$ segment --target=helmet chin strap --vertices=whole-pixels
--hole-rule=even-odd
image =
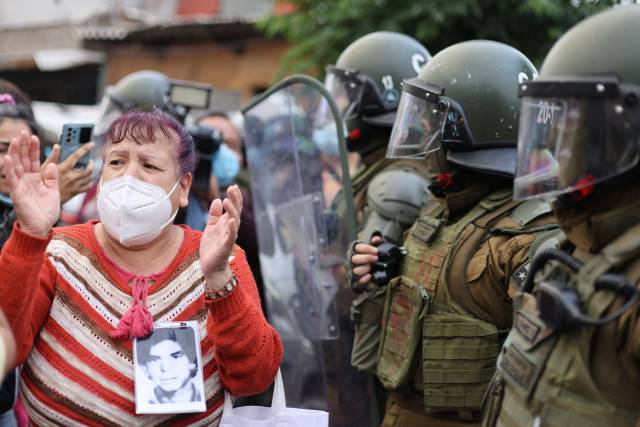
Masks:
[[[457,171],[450,165],[446,159],[446,151],[441,147],[426,154],[425,160],[430,181],[429,190],[435,195],[443,198],[447,191],[448,190],[452,190],[456,181]]]

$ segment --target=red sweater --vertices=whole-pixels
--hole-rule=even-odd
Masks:
[[[39,239],[26,235],[16,226],[0,257],[0,305],[11,323],[17,342],[19,363],[24,363],[21,373],[21,395],[32,423],[40,425],[218,425],[224,394],[221,386],[234,395],[249,395],[261,392],[272,382],[281,361],[282,349],[279,337],[263,316],[255,283],[242,249],[237,246],[231,266],[238,279],[238,286],[228,297],[204,303],[204,280],[199,264],[200,233],[185,227],[185,237],[179,252],[169,266],[149,288],[147,305],[156,322],[196,320],[199,324],[207,409],[204,413],[172,415],[135,415],[132,349],[132,341],[112,339],[110,335],[132,302],[131,289],[106,258],[96,239],[92,223],[55,229],[49,238]]]

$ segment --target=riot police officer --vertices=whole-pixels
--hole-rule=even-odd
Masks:
[[[629,5],[602,12],[581,22],[560,38],[547,55],[537,81],[521,84],[522,108],[514,196],[523,200],[556,196],[553,207],[565,237],[558,248],[543,251],[534,258],[522,291],[514,300],[514,326],[507,339],[498,361],[498,370],[485,405],[484,426],[603,426],[632,427],[640,425],[640,309],[637,303],[640,274],[640,203],[638,198],[640,166],[640,5]]]
[[[428,194],[425,174],[420,165],[399,161],[394,162],[383,158],[399,102],[401,84],[404,79],[415,77],[431,56],[425,47],[411,37],[399,33],[382,31],[372,33],[357,39],[344,50],[334,65],[328,66],[325,83],[341,111],[347,128],[347,147],[350,152],[359,154],[362,166],[352,179],[359,239],[368,240],[374,232],[381,233],[389,242],[401,242],[403,231],[416,219],[421,204]]]
[[[405,255],[397,275],[386,287],[376,372],[379,379],[390,392],[383,426],[459,426],[479,422],[482,397],[491,379],[502,340],[512,321],[510,290],[528,262],[529,252],[555,228],[548,204],[543,201],[513,202],[512,192],[519,113],[517,91],[519,82],[535,79],[536,70],[530,61],[518,50],[499,42],[476,40],[456,44],[441,51],[428,62],[417,77],[405,82],[386,157],[423,158],[434,197],[424,206],[404,241]],[[360,285],[371,284],[381,253],[374,245],[359,243],[355,248],[351,268]]]
[[[352,177],[352,183],[358,240],[369,241],[373,235],[399,245],[403,239],[403,233],[417,218],[420,208],[429,195],[425,169],[418,163],[386,159],[384,155],[399,102],[402,80],[416,76],[431,56],[427,49],[415,39],[401,33],[380,31],[366,35],[354,41],[342,52],[334,65],[328,66],[325,84],[341,111],[345,123],[347,148],[352,156],[358,157],[362,166]],[[381,309],[380,302],[384,292],[376,286],[367,287],[357,286],[357,282],[347,268],[347,279],[352,288],[359,294],[354,301],[354,293],[347,289],[337,295],[337,304],[345,311],[351,310],[351,319],[355,325],[354,345],[351,355],[351,365],[359,371],[375,373],[375,357]],[[371,380],[371,388],[376,390],[377,405],[371,405],[377,414],[373,418],[380,418],[385,398],[383,389]],[[336,200],[338,215],[345,215],[343,194],[339,194]]]

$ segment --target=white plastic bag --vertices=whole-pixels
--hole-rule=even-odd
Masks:
[[[280,370],[278,370],[274,387],[271,407],[252,406],[248,406],[233,408],[231,397],[225,390],[225,397],[223,411],[219,427],[328,427],[329,423],[329,414],[324,411],[305,409],[287,408],[282,377]]]

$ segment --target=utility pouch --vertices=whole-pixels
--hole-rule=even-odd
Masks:
[[[499,372],[496,372],[490,384],[485,393],[483,398],[481,411],[483,416],[482,423],[482,427],[495,427],[501,410],[504,393],[504,380]]]
[[[374,287],[368,289],[353,300],[351,308],[351,317],[355,327],[354,341],[351,356],[351,365],[358,370],[376,374],[376,370],[381,333],[381,329],[385,297],[387,291],[386,287]]]
[[[429,299],[427,291],[424,287],[405,276],[401,276],[393,279],[388,286],[383,311],[381,340],[379,350],[377,373],[378,378],[387,390],[393,390],[406,383],[412,368],[415,364],[415,354],[421,338],[421,329],[422,319],[429,309]]]
[[[500,350],[501,340],[495,325],[471,317],[453,313],[439,313],[425,317],[423,328],[422,357],[425,412],[429,413],[448,412],[458,412],[461,420],[470,421],[478,418],[484,394],[495,371],[497,357]]]
[[[505,381],[515,389],[526,400],[530,399],[556,341],[557,336],[537,315],[538,311],[536,299],[532,294],[520,293],[514,299],[514,313],[513,326],[505,342],[498,361],[498,367]]]

